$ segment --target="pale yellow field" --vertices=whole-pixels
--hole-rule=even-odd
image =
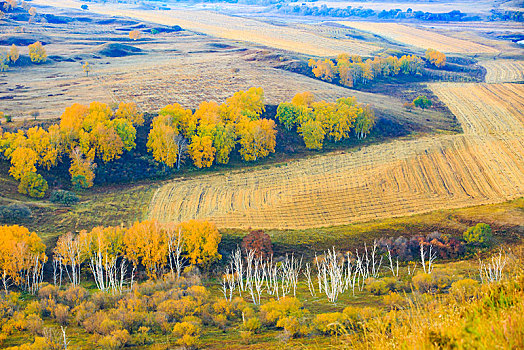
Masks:
[[[370,44],[353,40],[340,40],[326,38],[305,30],[288,26],[278,26],[251,19],[229,16],[207,11],[191,10],[171,10],[167,11],[153,10],[138,10],[128,6],[90,4],[88,9],[92,12],[108,15],[125,16],[145,21],[167,25],[180,25],[182,28],[218,37],[234,40],[245,41],[275,48],[309,55],[322,56],[335,56],[344,52],[361,55],[369,55],[381,48]],[[82,3],[78,1],[68,0],[35,0],[34,3],[58,7],[79,8]]]
[[[220,227],[286,228],[291,229],[337,225],[389,217],[409,215],[438,209],[451,208],[498,202],[524,195],[524,86],[515,84],[488,85],[484,84],[435,84],[430,87],[450,107],[464,127],[465,134],[421,138],[414,140],[398,140],[390,143],[370,146],[356,152],[335,154],[297,161],[279,167],[177,180],[166,184],[155,193],[151,203],[149,216],[164,221],[178,221],[196,218],[213,220]]]
[[[481,61],[481,65],[485,67],[487,71],[486,78],[485,78],[487,83],[494,83],[513,82],[524,81],[524,61],[519,61],[502,59],[493,60]]]
[[[470,41],[463,40],[450,37],[428,30],[422,30],[410,26],[393,23],[362,22],[342,21],[338,21],[337,23],[364,31],[371,32],[392,40],[424,49],[432,48],[447,53],[454,53],[473,54],[478,53],[495,54],[499,52],[497,49],[484,45]]]

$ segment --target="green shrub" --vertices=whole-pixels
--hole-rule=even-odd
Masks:
[[[32,172],[25,174],[22,178],[18,188],[18,191],[23,194],[26,194],[31,197],[36,198],[43,198],[48,188],[47,181],[39,174]]]
[[[422,109],[430,108],[432,105],[431,99],[430,101],[427,96],[423,95],[421,95],[419,96],[413,100],[413,104],[418,107]]]
[[[31,218],[32,212],[26,205],[14,203],[6,206],[0,206],[0,221],[5,223],[18,222]]]
[[[463,234],[463,238],[465,242],[469,245],[486,247],[489,246],[492,240],[492,231],[491,227],[487,224],[483,223],[479,223],[474,226],[467,229]]]
[[[79,197],[74,193],[69,191],[63,190],[55,190],[57,191],[53,191],[50,197],[50,201],[54,203],[66,206],[71,206],[79,202]]]

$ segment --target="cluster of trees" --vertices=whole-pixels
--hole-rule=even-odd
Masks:
[[[30,232],[27,228],[16,225],[11,226],[0,226],[0,270],[3,287],[6,293],[9,287],[14,284],[23,290],[34,293],[38,288],[43,278],[43,267],[47,259],[45,252],[46,247],[36,233]]]
[[[289,130],[296,128],[297,132],[303,137],[305,144],[308,149],[322,149],[324,141],[326,138],[333,142],[337,142],[350,137],[352,132],[360,139],[365,138],[375,124],[375,117],[373,109],[368,105],[357,103],[356,98],[352,97],[348,98],[340,98],[334,103],[323,101],[315,102],[313,93],[308,92],[296,94],[290,102],[285,102],[280,104],[277,109],[277,119]]]
[[[89,106],[74,104],[66,109],[61,117],[59,125],[53,125],[46,129],[36,126],[25,131],[20,129],[15,132],[0,132],[0,154],[12,163],[9,172],[15,179],[20,180],[19,191],[30,196],[42,198],[47,190],[48,186],[46,181],[37,171],[37,167],[49,169],[57,165],[66,154],[70,161],[70,171],[72,184],[79,188],[87,188],[93,186],[95,160],[108,162],[121,156],[124,150],[129,151],[135,147],[136,130],[134,125],[140,125],[145,121],[134,103],[120,103],[116,110],[112,110],[108,105],[98,102],[93,102]]]
[[[82,266],[86,265],[92,274],[98,289],[104,291],[122,292],[123,288],[128,285],[129,279],[132,288],[136,269],[143,267],[149,278],[154,279],[161,278],[168,270],[179,278],[186,262],[199,267],[207,268],[222,256],[218,252],[218,245],[221,240],[221,236],[214,224],[204,221],[192,220],[175,225],[171,224],[161,224],[153,220],[151,221],[137,222],[128,228],[118,227],[96,227],[89,231],[82,231],[77,235],[70,233],[60,236],[53,251],[53,281],[55,285],[62,285],[62,281],[65,275],[73,286],[79,285]],[[132,267],[130,274],[127,267]]]
[[[228,164],[231,152],[239,145],[239,152],[244,161],[254,161],[267,156],[274,151],[276,143],[276,130],[274,120],[259,118],[265,109],[263,88],[252,88],[246,91],[239,91],[229,98],[221,105],[213,101],[209,102],[202,102],[195,112],[183,108],[178,104],[169,105],[160,110],[159,115],[153,120],[148,139],[147,146],[156,160],[165,164],[170,167],[179,166],[182,156],[187,151],[196,167],[201,168],[210,167],[213,163]]]
[[[446,64],[446,56],[445,54],[431,48],[426,51],[425,56],[426,60],[438,68],[443,68]]]
[[[404,107],[408,110],[411,110],[416,107],[423,109],[426,109],[431,107],[432,106],[432,102],[427,96],[423,95],[420,95],[415,98],[414,98],[412,102],[408,102],[404,103]]]
[[[355,17],[366,18],[375,17],[381,19],[407,19],[411,18],[420,20],[437,21],[466,21],[479,20],[479,16],[470,16],[458,10],[454,10],[446,13],[436,13],[420,11],[414,11],[409,7],[405,12],[400,9],[383,10],[379,12],[369,8],[354,7],[348,6],[345,8],[329,7],[324,4],[319,7],[304,4],[300,5],[286,5],[280,4],[275,7],[280,12],[287,14],[305,16],[311,16],[334,17],[342,18]]]
[[[22,0],[19,7],[26,11],[29,15],[29,22],[31,22],[35,17],[37,13],[36,8],[32,7],[29,2]],[[17,0],[4,0],[2,1],[3,5],[3,10],[6,12],[11,12],[16,9],[17,9],[19,5]],[[6,17],[6,16],[4,12],[0,11],[0,20]]]
[[[360,85],[364,85],[371,82],[375,79],[381,77],[389,77],[399,75],[421,75],[423,71],[424,61],[418,57],[413,55],[405,55],[400,58],[393,56],[380,57],[376,56],[372,59],[363,60],[361,56],[356,55],[340,54],[335,61],[329,59],[309,60],[309,65],[312,69],[313,74],[318,78],[330,82],[337,80],[344,86],[353,87]]]
[[[20,55],[18,47],[13,43],[8,52],[0,52],[0,72],[8,70],[9,65],[14,65],[19,59]],[[29,56],[32,62],[37,64],[45,62],[47,59],[47,55],[46,51],[41,42],[38,41],[28,46]]]

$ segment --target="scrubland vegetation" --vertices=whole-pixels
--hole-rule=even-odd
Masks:
[[[131,227],[98,227],[88,231],[60,236],[49,258],[48,268],[44,276],[45,246],[35,234],[20,226],[1,226],[1,266],[3,279],[1,335],[2,345],[12,349],[86,349],[94,346],[105,349],[134,348],[248,348],[256,344],[270,346],[281,344],[293,348],[299,344],[340,348],[413,347],[436,348],[498,347],[512,349],[521,347],[523,336],[521,325],[523,293],[521,245],[494,246],[490,226],[480,223],[455,238],[436,232],[429,235],[409,238],[383,239],[351,251],[340,252],[333,248],[316,254],[312,259],[293,253],[275,257],[269,236],[262,231],[254,231],[244,237],[241,246],[222,255],[218,253],[221,236],[212,223],[195,221],[174,225],[162,225],[152,221],[134,223]],[[471,335],[471,328],[486,331],[482,337]],[[472,252],[482,253],[475,259]]]

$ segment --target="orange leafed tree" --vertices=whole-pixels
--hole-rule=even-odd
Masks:
[[[129,38],[133,40],[137,40],[141,38],[142,33],[138,30],[133,30],[129,32]]]
[[[425,54],[426,59],[432,64],[439,68],[444,67],[446,64],[446,56],[445,54],[433,49],[428,49]]]
[[[181,230],[184,238],[184,243],[188,259],[191,263],[201,266],[205,268],[210,266],[211,263],[221,258],[221,256],[218,252],[218,245],[221,240],[221,236],[216,226],[212,223],[204,221],[192,220],[179,224],[178,228]]]
[[[27,228],[16,225],[11,226],[0,226],[0,272],[2,276],[2,282],[6,293],[9,285],[14,284],[32,293],[36,292],[41,282],[43,265],[48,260],[45,251],[46,247],[38,236],[34,232],[30,232]]]

